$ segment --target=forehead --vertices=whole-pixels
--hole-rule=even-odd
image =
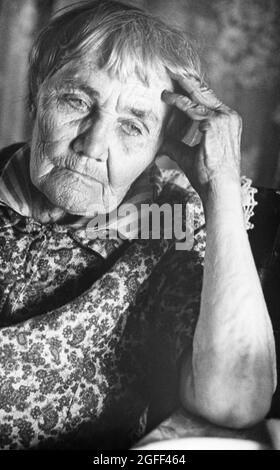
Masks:
[[[152,69],[147,72],[148,82],[144,83],[135,72],[123,79],[115,77],[105,69],[100,69],[97,64],[92,54],[88,53],[81,58],[73,60],[60,69],[52,78],[51,81],[56,87],[65,86],[75,86],[80,87],[85,90],[92,91],[98,99],[101,105],[106,103],[116,101],[116,105],[120,107],[129,105],[136,106],[137,104],[146,105],[154,111],[158,112],[160,116],[166,114],[166,105],[161,98],[161,94],[164,89],[173,90],[173,84],[164,67],[157,69]]]

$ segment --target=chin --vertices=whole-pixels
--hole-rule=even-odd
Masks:
[[[93,217],[99,214],[105,214],[111,212],[117,208],[119,204],[114,200],[112,204],[112,200],[106,203],[103,199],[99,198],[94,195],[86,197],[81,202],[80,197],[75,197],[75,193],[71,192],[71,196],[66,192],[65,194],[61,193],[57,194],[52,191],[44,191],[45,195],[51,204],[56,207],[61,209],[67,213],[74,216]]]
[[[73,184],[70,185],[66,184],[57,184],[59,181],[50,181],[44,183],[39,189],[46,197],[51,204],[56,207],[61,209],[67,213],[77,216],[88,216],[88,217],[96,215],[97,210],[104,210],[104,204],[102,200],[102,192],[99,187],[97,191],[93,190],[89,190],[81,185],[76,185],[75,189],[73,189]]]
[[[88,208],[84,208],[80,207],[74,208],[63,207],[64,211],[69,214],[75,216],[90,217],[94,217],[98,214],[104,212],[105,214],[106,212],[105,208],[104,211],[101,210],[96,208],[94,211],[94,209],[90,210]]]
[[[92,186],[88,184],[88,179],[82,178],[73,173],[65,175],[62,171],[53,173],[43,180],[37,187],[47,198],[52,205],[72,215],[76,216],[93,217],[99,214],[105,214],[114,211],[119,205],[123,198],[120,196],[125,196],[125,191],[120,194],[114,194],[109,186],[104,186],[100,183],[96,183]]]

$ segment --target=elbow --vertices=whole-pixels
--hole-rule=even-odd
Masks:
[[[237,391],[238,392],[232,394],[231,399],[228,400],[228,406],[216,407],[217,416],[218,416],[217,424],[219,424],[226,427],[238,429],[249,428],[259,423],[265,419],[269,412],[271,407],[273,395],[275,388],[272,380],[266,375],[266,380],[256,380],[254,386],[255,387],[242,389],[242,385]],[[226,397],[230,397],[228,393]]]
[[[227,374],[214,374],[211,370],[204,374],[194,375],[190,355],[187,361],[184,362],[181,373],[180,388],[180,398],[183,408],[199,416],[216,425],[228,428],[240,429],[249,428],[264,420],[269,412],[271,407],[272,400],[276,387],[276,376],[275,367],[258,367],[256,371],[251,371],[242,377],[242,375]]]
[[[254,396],[250,395],[245,397],[238,394],[238,396],[229,398],[228,394],[224,395],[216,394],[215,398],[210,399],[203,394],[200,400],[190,402],[186,395],[181,396],[181,403],[183,408],[205,419],[211,423],[223,427],[237,429],[242,429],[249,428],[264,420],[269,412],[271,405],[273,393],[267,390],[263,393],[257,394]]]
[[[257,424],[264,420],[268,413],[270,409],[271,401],[269,402],[260,404],[256,404],[252,407],[251,403],[246,406],[246,402],[242,407],[238,404],[232,406],[228,406],[225,410],[224,408],[216,409],[214,414],[212,410],[204,410],[205,414],[204,417],[210,421],[214,424],[224,427],[228,428],[237,429],[244,429],[252,427]]]

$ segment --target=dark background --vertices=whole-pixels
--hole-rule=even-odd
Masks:
[[[144,7],[169,23],[183,28],[199,45],[211,85],[222,100],[241,114],[244,125],[242,148],[242,172],[253,179],[254,184],[269,187],[280,188],[280,20],[280,0],[132,0],[127,2]],[[0,49],[1,53],[0,70],[0,148],[14,142],[25,140],[30,136],[30,124],[26,107],[26,78],[28,53],[34,37],[38,31],[48,20],[53,13],[63,6],[73,4],[76,0],[0,0]]]

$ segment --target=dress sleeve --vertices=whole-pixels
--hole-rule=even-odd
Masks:
[[[177,361],[186,345],[191,343],[200,307],[200,295],[202,286],[203,264],[206,242],[205,220],[202,203],[198,195],[189,183],[185,176],[175,171],[163,173],[163,178],[168,176],[168,181],[163,187],[160,197],[160,203],[178,204],[186,208],[182,212],[182,232],[185,232],[190,242],[185,245],[175,239],[173,244],[157,267],[154,274],[155,284],[153,288],[155,304],[154,311],[156,312],[154,318],[157,335],[165,339],[172,345],[174,361]]]
[[[175,178],[165,186],[161,194],[161,202],[180,203],[187,205],[189,217],[184,220],[184,224],[192,223],[192,240],[187,249],[176,249],[176,240],[153,272],[150,286],[153,305],[153,329],[152,354],[153,370],[151,382],[152,386],[152,398],[148,416],[148,430],[152,429],[168,416],[179,406],[178,391],[178,384],[181,355],[186,348],[191,347],[196,324],[199,313],[203,271],[203,263],[205,248],[205,222],[201,200],[191,186],[187,184],[185,188],[177,184]]]
[[[177,251],[175,246],[166,254],[164,259],[157,268],[157,289],[153,289],[154,295],[154,318],[156,342],[159,349],[158,353],[161,358],[165,355],[167,350],[169,350],[169,358],[175,365],[179,360],[183,352],[186,348],[191,346],[195,328],[199,313],[203,273],[203,265],[205,241],[205,229],[203,226],[194,236],[194,242],[191,249],[182,251]]]

